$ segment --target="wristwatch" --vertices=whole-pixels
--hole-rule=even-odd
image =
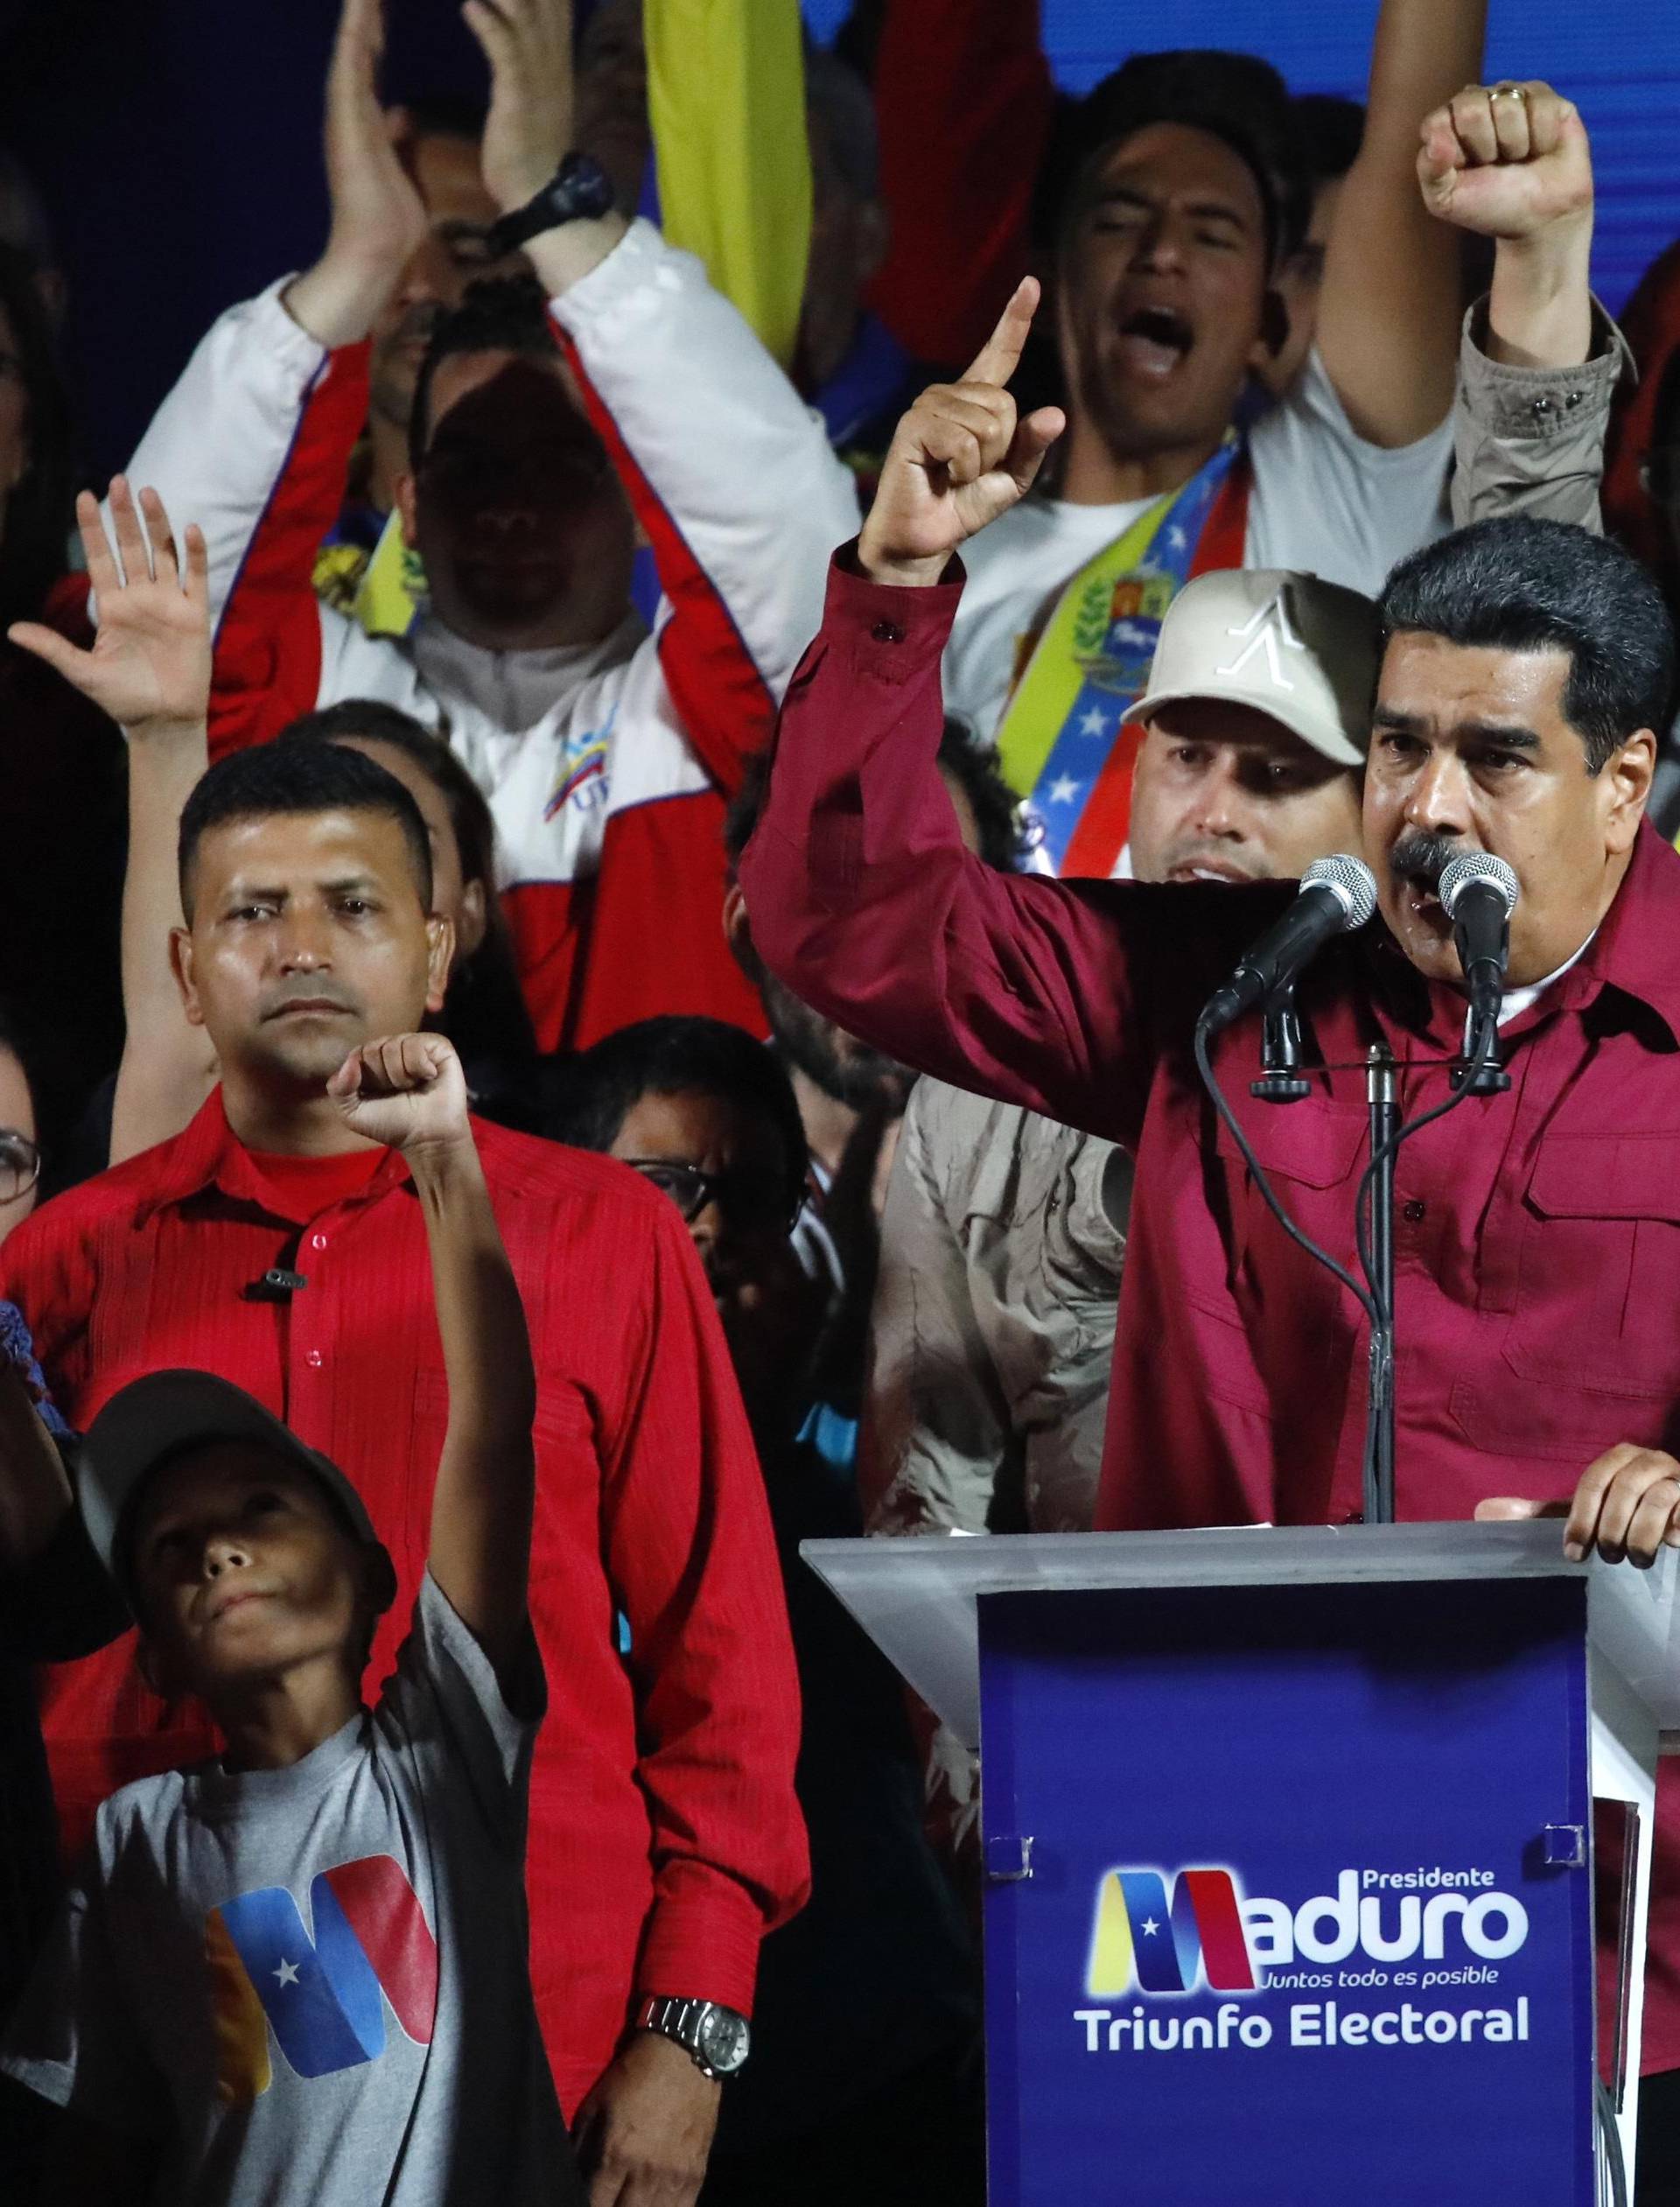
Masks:
[[[600,165],[585,153],[568,153],[553,179],[523,207],[505,214],[488,228],[487,242],[492,256],[498,259],[514,251],[538,235],[578,219],[598,219],[611,211],[614,203],[612,183]]]
[[[728,2078],[737,2073],[745,2063],[750,2049],[750,2028],[747,2020],[735,2011],[714,2002],[689,1999],[653,1997],[646,2000],[637,2018],[638,2028],[659,2032],[683,2048],[704,2076],[710,2079]]]

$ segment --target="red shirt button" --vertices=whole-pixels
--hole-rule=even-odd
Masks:
[[[872,640],[883,644],[900,644],[905,640],[905,630],[901,625],[892,620],[884,619],[876,622],[871,631]]]
[[[324,1362],[322,1352],[318,1349],[310,1349],[305,1353],[304,1363],[312,1369],[318,1369]]]

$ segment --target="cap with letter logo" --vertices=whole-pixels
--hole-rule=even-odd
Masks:
[[[1339,765],[1357,768],[1365,763],[1381,644],[1376,605],[1362,593],[1294,571],[1243,570],[1213,571],[1191,579],[1172,600],[1162,621],[1147,686],[1123,718],[1146,723],[1161,705],[1181,700],[1205,699],[1246,706],[1279,722],[1313,750]]]

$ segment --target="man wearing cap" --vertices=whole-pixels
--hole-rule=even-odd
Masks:
[[[1283,1231],[1249,1169],[1251,1152],[1305,1232],[1353,1269],[1354,1200],[1367,1138],[1363,1063],[1379,1041],[1399,1065],[1403,1114],[1458,1099],[1407,1144],[1397,1162],[1398,1511],[1411,1519],[1566,1510],[1565,1553],[1647,1562],[1680,1538],[1680,1237],[1674,1191],[1680,1183],[1680,864],[1642,818],[1675,676],[1675,639],[1654,580],[1624,551],[1575,526],[1520,518],[1482,522],[1403,561],[1379,599],[1383,648],[1363,790],[1361,847],[1376,876],[1382,924],[1332,942],[1300,984],[1312,1091],[1284,1110],[1252,1096],[1260,1025],[1252,1012],[1215,1039],[1211,1062],[1248,1141],[1244,1153],[1209,1107],[1191,1049],[1200,1009],[1291,901],[1281,885],[1219,888],[990,875],[959,851],[930,761],[944,720],[939,662],[963,581],[958,548],[1022,496],[1063,424],[1054,409],[1018,418],[1005,391],[1034,299],[1029,283],[976,363],[959,412],[932,408],[902,426],[864,533],[835,559],[825,622],[788,692],[764,814],[739,869],[765,963],[822,1012],[926,1071],[1088,1128],[1133,1151],[1138,1170],[1096,1524],[1112,1528],[1346,1521],[1362,1510],[1366,1326],[1355,1298]],[[1447,858],[1479,852],[1503,859],[1517,883],[1496,1040],[1511,1085],[1485,1096],[1451,1081],[1466,1033],[1463,974],[1436,885]],[[1666,1781],[1660,1799],[1642,2061],[1648,2070],[1680,2070],[1680,1829]]]
[[[873,1531],[985,1530],[996,1507],[1004,1523],[1050,1532],[1088,1529],[1095,1504],[1110,1357],[1130,1193],[1131,1161],[1110,1142],[931,1079],[913,1089],[884,1217],[881,1269],[872,1320],[867,1481],[873,1489]],[[1166,611],[1148,691],[1130,711],[1143,728],[1124,872],[1150,882],[1289,880],[1326,852],[1359,848],[1359,780],[1377,660],[1376,609],[1369,599],[1307,576],[1229,569],[1194,579]]]
[[[1132,1180],[1131,1157],[1113,1141],[926,1077],[913,1088],[883,1219],[880,1269],[872,1315],[863,1472],[875,1533],[1088,1531],[1095,1511]],[[1143,728],[1124,871],[1146,882],[1292,879],[1319,856],[1359,847],[1359,779],[1377,659],[1376,608],[1368,598],[1307,576],[1227,570],[1193,579],[1166,611],[1148,690],[1131,710]],[[964,1855],[977,1804],[973,1756],[942,1727],[928,1749],[929,1807],[949,1846]]]

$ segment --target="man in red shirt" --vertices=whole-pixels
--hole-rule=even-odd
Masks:
[[[678,1213],[655,1189],[610,1162],[479,1124],[475,1137],[529,1321],[538,1378],[531,1608],[550,1688],[532,1773],[528,1867],[533,1983],[548,2050],[599,2201],[648,2207],[694,2198],[716,2118],[721,2045],[750,2003],[760,1937],[795,1909],[806,1888],[806,1848],[793,1790],[798,1699],[774,1549],[745,1417],[705,1282]],[[125,1382],[150,1369],[197,1366],[238,1382],[354,1478],[397,1566],[402,1616],[424,1571],[430,1487],[448,1405],[418,1193],[400,1156],[352,1133],[324,1085],[353,1047],[438,1012],[452,949],[449,921],[432,916],[426,830],[408,792],[371,761],[342,747],[278,744],[234,756],[199,783],[181,823],[183,927],[172,944],[187,1013],[214,1041],[223,1080],[185,1133],[46,1207],[6,1242],[4,1292],[26,1312],[60,1406],[81,1428]],[[120,1783],[213,1751],[206,1720],[151,1697],[134,1665],[131,1639],[44,1674],[43,1722],[66,1840],[83,1837],[94,1804]],[[373,1649],[373,1681],[391,1670],[396,1633],[387,1622]],[[686,2034],[695,2021],[723,2024],[710,2062]]]
[[[1304,1230],[1353,1269],[1354,1198],[1366,1143],[1363,1060],[1379,1039],[1400,1064],[1406,1115],[1446,1100],[1467,1011],[1452,933],[1432,890],[1445,856],[1483,849],[1507,859],[1520,882],[1498,1041],[1512,1080],[1505,1094],[1470,1097],[1404,1146],[1397,1166],[1398,1511],[1408,1518],[1467,1518],[1492,1499],[1526,1512],[1570,1495],[1569,1552],[1647,1562],[1680,1535],[1680,863],[1642,820],[1674,673],[1674,637],[1653,580],[1628,555],[1574,527],[1514,519],[1484,523],[1411,557],[1390,578],[1362,830],[1382,924],[1334,942],[1299,991],[1315,1074],[1311,1096],[1284,1111],[1250,1097],[1259,1020],[1243,1019],[1215,1042],[1213,1062],[1256,1154]],[[1110,1138],[1136,1153],[1136,1184],[1097,1521],[1107,1528],[1348,1520],[1360,1510],[1365,1401],[1363,1314],[1352,1295],[1284,1235],[1202,1091],[1190,1046],[1200,1005],[1290,899],[1288,891],[998,876],[962,850],[932,761],[943,718],[939,661],[962,589],[956,548],[1021,495],[1060,422],[1052,409],[1018,422],[1004,389],[1033,302],[1026,284],[965,383],[928,394],[902,424],[863,536],[835,561],[824,626],[788,692],[763,820],[738,868],[764,960],[821,1012],[920,1069]],[[1643,2052],[1647,2070],[1680,2069],[1680,1826],[1662,1817]],[[1231,647],[1289,655],[1294,639],[1237,631]]]

